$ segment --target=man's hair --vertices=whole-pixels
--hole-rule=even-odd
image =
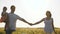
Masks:
[[[14,4],[13,6],[12,4],[11,8],[14,7],[15,8]]]

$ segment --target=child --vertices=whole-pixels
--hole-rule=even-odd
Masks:
[[[8,14],[6,12],[7,8],[5,7],[3,7],[3,11],[1,15],[2,16],[0,20],[1,24],[3,22],[5,22],[5,31],[7,29],[8,25]]]
[[[42,20],[35,23],[36,24],[30,24],[33,25],[38,24],[42,22],[43,20],[45,24],[44,30],[46,33],[47,34],[52,34],[52,32],[55,32],[53,22],[53,18],[51,18],[51,14],[50,11],[47,11],[46,14],[47,17],[43,18]]]
[[[2,16],[0,20],[0,22],[4,22],[6,18],[5,19],[6,15],[6,12],[7,8],[5,7],[3,7],[3,11],[1,15]]]

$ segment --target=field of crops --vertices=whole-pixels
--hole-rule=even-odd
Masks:
[[[14,34],[45,34],[44,29],[42,28],[17,28],[15,32],[12,33]],[[0,28],[0,34],[5,34],[4,29],[2,28]],[[55,28],[57,34],[60,34],[60,28]]]

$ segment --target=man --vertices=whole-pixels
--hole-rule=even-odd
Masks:
[[[6,34],[12,34],[12,32],[16,30],[16,23],[17,19],[18,19],[26,23],[31,24],[27,22],[27,21],[15,14],[14,15],[15,9],[16,8],[13,4],[10,9],[11,9],[11,13],[8,14],[9,18],[9,25],[7,31],[6,29]]]

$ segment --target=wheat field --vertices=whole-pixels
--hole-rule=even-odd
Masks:
[[[13,34],[45,34],[44,29],[42,28],[16,28],[16,31],[13,32]],[[3,28],[0,28],[0,34],[5,34],[5,32]],[[59,34],[60,34],[60,28],[55,28],[56,33]]]

